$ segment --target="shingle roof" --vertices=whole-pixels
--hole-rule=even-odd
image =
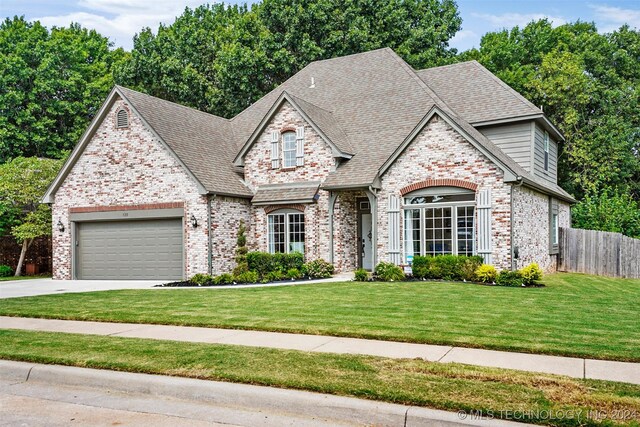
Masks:
[[[416,71],[417,75],[455,111],[468,122],[472,124],[515,117],[543,114],[542,111],[476,61],[470,61]]]
[[[242,196],[252,196],[251,192],[241,181],[241,176],[235,171],[232,162],[236,152],[235,138],[229,120],[215,116],[190,108],[122,87],[116,87],[154,131],[173,151],[209,192]]]
[[[313,62],[231,120],[214,116],[127,89],[120,88],[154,130],[158,133],[209,191],[247,196],[252,194],[241,182],[232,161],[254,133],[266,115],[285,92],[340,150],[354,155],[328,176],[324,187],[367,187],[375,181],[381,168],[433,107],[447,116],[460,129],[513,173],[540,188],[567,198],[571,197],[556,185],[549,184],[531,175],[470,124],[518,116],[542,115],[541,111],[475,61],[424,70],[416,72],[389,48],[349,56]]]
[[[313,201],[319,189],[320,183],[316,182],[311,185],[304,183],[298,186],[292,185],[280,185],[270,186],[268,185],[259,187],[255,195],[252,200],[252,203],[257,205],[268,204],[295,203],[308,203]]]

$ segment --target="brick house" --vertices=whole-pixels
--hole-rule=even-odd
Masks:
[[[478,254],[500,269],[518,268],[535,261],[546,270],[555,269],[559,227],[569,227],[572,197],[557,185],[557,152],[563,136],[541,111],[475,61],[416,71],[388,48],[313,63],[232,119],[221,118],[121,87],[114,88],[43,199],[53,207],[53,267],[55,279],[185,279],[196,273],[222,273],[234,268],[235,240],[240,219],[246,222],[249,249],[276,252],[302,251],[307,259],[323,258],[335,264],[338,271],[349,271],[361,266],[369,270],[382,260],[402,264],[421,254]]]

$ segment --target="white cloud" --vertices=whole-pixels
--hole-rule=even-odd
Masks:
[[[599,31],[604,32],[611,32],[616,30],[623,25],[627,24],[631,27],[640,29],[640,9],[627,9],[605,5],[593,5],[588,5],[594,12],[598,26]]]
[[[38,20],[47,27],[56,26],[68,26],[71,22],[76,22],[89,29],[94,29],[114,42],[115,47],[123,47],[129,51],[132,47],[134,34],[139,32],[144,27],[149,27],[155,31],[160,23],[170,24],[183,12],[185,7],[195,7],[202,4],[201,0],[172,1],[167,0],[82,0],[77,3],[77,7],[87,9],[91,12],[77,12],[61,15],[36,17],[31,20]]]
[[[506,13],[498,15],[472,13],[473,16],[487,21],[497,28],[510,28],[516,26],[522,27],[525,26],[532,21],[536,21],[542,19],[548,19],[555,26],[563,25],[568,21],[560,16],[553,16],[541,13],[530,13],[526,14],[518,13]]]
[[[480,38],[478,34],[473,31],[469,30],[459,30],[449,41],[449,45],[456,48],[460,51],[466,50],[471,48],[475,46],[479,46]]]

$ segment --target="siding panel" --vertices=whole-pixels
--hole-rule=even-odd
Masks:
[[[478,128],[479,131],[495,144],[506,154],[512,158],[524,168],[529,171],[531,170],[531,126],[530,122],[523,122],[519,123],[491,126]]]
[[[550,147],[549,151],[549,171],[544,171],[544,129],[537,124],[536,123],[535,130],[534,163],[534,175],[542,178],[553,184],[557,183],[557,160],[558,146],[551,136],[549,138]]]

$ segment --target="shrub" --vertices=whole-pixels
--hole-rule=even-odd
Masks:
[[[283,278],[285,277],[287,272],[292,269],[302,270],[304,263],[304,255],[298,252],[288,253],[290,254],[280,253],[272,254],[265,252],[250,252],[246,255],[248,271],[256,271],[261,279],[266,279],[270,273],[277,272],[282,274]]]
[[[334,272],[334,266],[330,263],[322,259],[317,259],[305,264],[304,269],[309,277],[314,279],[319,278],[327,278],[331,277]]]
[[[497,277],[497,272],[495,268],[491,265],[485,264],[481,264],[475,271],[475,278],[479,281],[483,283],[494,283]]]
[[[475,281],[476,277],[475,273],[478,267],[482,266],[482,257],[478,256],[472,256],[470,257],[464,257],[460,264],[460,275],[463,280],[468,281]]]
[[[419,279],[430,278],[430,273],[432,257],[422,256],[414,256],[412,264],[412,272],[413,276]]]
[[[234,279],[232,275],[228,273],[225,273],[218,276],[213,279],[213,284],[216,285],[225,285],[234,283]]]
[[[291,268],[287,270],[286,277],[293,280],[301,279],[303,276],[299,269],[295,268]]]
[[[461,257],[453,255],[440,255],[433,258],[434,266],[433,270],[435,274],[439,274],[440,277],[433,277],[436,278],[440,278],[446,280],[461,280],[462,278],[460,264],[461,266]]]
[[[265,252],[260,252],[256,251],[247,253],[246,257],[247,257],[248,268],[250,271],[254,271],[258,273],[259,277],[264,278],[269,272],[273,271],[273,263],[272,254]]]
[[[247,271],[237,275],[234,275],[234,281],[237,283],[256,283],[259,281],[259,277],[257,272],[251,271]]]
[[[398,266],[392,263],[384,262],[380,262],[375,269],[375,275],[378,280],[385,281],[403,281],[406,277],[402,269]]]
[[[189,280],[192,284],[200,286],[205,286],[210,285],[213,281],[213,277],[207,274],[199,273],[197,273]]]
[[[542,278],[543,273],[537,263],[532,263],[527,266],[522,268],[519,272],[522,278],[525,285],[531,285]]]
[[[247,256],[248,250],[246,246],[247,239],[246,238],[246,228],[244,220],[240,219],[239,226],[237,236],[237,242],[236,255],[235,259],[237,264],[233,271],[233,276],[239,276],[249,271]]]
[[[355,271],[354,281],[358,281],[362,281],[360,282],[368,281],[369,277],[369,273],[364,269],[360,268]]]
[[[518,271],[502,270],[496,280],[496,284],[503,286],[522,286],[523,282],[523,278]]]
[[[6,265],[0,265],[0,277],[8,277],[12,275],[13,273],[13,272],[12,268]]]
[[[268,273],[267,274],[263,279],[264,282],[274,282],[284,280],[286,277],[285,273],[278,271],[272,271]]]

